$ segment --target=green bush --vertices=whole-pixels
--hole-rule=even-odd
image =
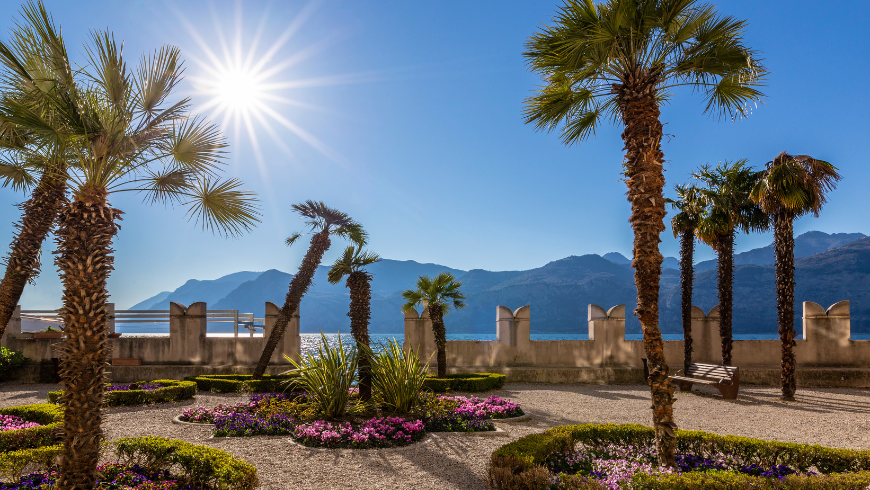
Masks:
[[[291,382],[299,376],[295,374],[265,375],[259,380],[253,380],[251,375],[210,375],[190,376],[183,378],[187,381],[195,382],[199,391],[218,393],[235,393],[239,392],[264,393],[290,391],[295,391],[295,384]]]
[[[870,485],[870,472],[850,473],[843,473],[813,476],[797,475],[788,475],[782,481],[776,478],[759,477],[738,473],[719,471],[709,472],[690,472],[679,475],[659,475],[637,474],[631,479],[631,489],[636,490],[740,490],[744,489],[763,490],[864,490]]]
[[[421,390],[425,382],[429,364],[423,366],[417,354],[412,350],[405,352],[395,339],[390,339],[382,351],[378,353],[373,353],[370,348],[368,354],[372,361],[371,365],[373,394],[377,404],[387,407],[394,412],[408,413],[420,402]]]
[[[660,480],[669,483],[658,485],[661,476],[638,476],[640,484],[631,488],[656,489],[738,489],[751,488],[755,489],[866,488],[870,482],[860,485],[870,473],[870,451],[832,448],[821,446],[771,441],[735,436],[723,436],[706,432],[677,430],[677,453],[703,455],[721,452],[732,456],[744,464],[757,464],[763,466],[786,465],[804,472],[814,467],[826,475],[814,477],[793,475],[783,480],[770,480],[769,485],[781,484],[786,486],[753,486],[753,477],[711,476],[709,482],[703,479],[703,473],[687,473],[683,476],[668,476],[679,480]],[[534,468],[543,466],[546,459],[552,452],[569,450],[579,443],[590,446],[613,444],[624,446],[648,446],[654,444],[654,429],[642,425],[583,424],[552,428],[542,433],[532,434],[505,445],[493,452],[489,467],[490,478],[504,481],[508,474],[516,475],[516,480]],[[497,488],[509,488],[512,484],[508,482]]]
[[[24,364],[27,360],[27,359],[22,352],[8,349],[4,347],[0,347],[0,381],[7,379],[12,370]]]
[[[168,469],[198,485],[218,490],[249,490],[258,486],[258,479],[254,466],[221,450],[177,440],[155,437],[139,437],[137,438],[123,438],[115,441],[116,452],[122,464],[139,464],[152,471]]]
[[[104,406],[123,406],[174,402],[193,398],[197,392],[197,383],[190,381],[166,380],[140,381],[138,384],[157,384],[164,385],[160,388],[151,390],[141,390],[135,389],[106,392],[104,396]],[[49,392],[47,400],[51,403],[59,403],[64,390],[57,391]]]
[[[434,375],[427,376],[423,386],[437,393],[442,393],[450,390],[466,392],[483,392],[502,388],[505,383],[506,376],[501,374],[491,373],[476,373],[472,374],[449,374],[444,378],[438,378]]]
[[[0,409],[0,414],[20,417],[24,420],[41,424],[39,427],[34,427],[0,432],[0,453],[52,445],[57,442],[63,419],[63,411],[60,407],[50,404],[31,404],[4,408]]]
[[[21,449],[4,453],[0,453],[0,475],[6,479],[14,482],[18,482],[24,474],[40,471],[48,471],[53,464],[55,459],[63,450],[63,445],[56,445],[26,449]]]

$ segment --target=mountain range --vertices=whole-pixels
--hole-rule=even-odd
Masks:
[[[451,312],[447,319],[448,333],[494,333],[495,306],[502,304],[512,309],[532,304],[532,330],[536,333],[586,333],[587,304],[597,304],[605,308],[625,303],[630,312],[634,307],[636,291],[629,258],[613,252],[601,256],[593,254],[567,257],[534,269],[519,271],[458,270],[439,265],[385,259],[367,268],[373,274],[371,333],[403,333],[402,290],[413,288],[419,275],[450,271],[462,282],[468,305],[464,310]],[[870,333],[870,239],[859,233],[829,234],[813,231],[795,238],[796,272],[796,323],[800,332],[801,301],[814,301],[825,307],[844,299],[851,300],[853,331]],[[174,291],[162,292],[131,307],[140,310],[166,310],[170,300],[187,305],[196,301],[206,301],[210,309],[236,309],[263,317],[265,300],[282,305],[292,274],[272,269],[264,272],[242,271],[213,280],[190,280]],[[774,283],[773,244],[735,255],[734,310],[734,332],[743,334],[764,333],[775,334],[778,328]],[[346,332],[350,324],[346,315],[349,299],[344,283],[333,285],[326,280],[328,266],[320,266],[301,306],[302,332]],[[660,285],[660,318],[663,333],[681,333],[679,267],[677,258],[667,257],[664,263]],[[707,311],[717,303],[717,274],[715,260],[695,263],[694,304]],[[640,333],[640,327],[635,319],[629,317],[626,328],[628,333]]]

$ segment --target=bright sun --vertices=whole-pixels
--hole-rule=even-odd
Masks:
[[[219,100],[221,105],[226,109],[232,111],[244,111],[261,103],[262,89],[259,82],[256,77],[249,72],[237,71],[232,71],[221,74],[220,78],[215,81],[213,93],[214,97]]]

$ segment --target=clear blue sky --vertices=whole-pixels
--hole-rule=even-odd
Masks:
[[[371,233],[370,248],[385,258],[437,263],[460,269],[516,270],[533,268],[566,256],[617,251],[630,256],[632,241],[624,183],[619,181],[622,158],[621,127],[604,127],[593,140],[565,148],[555,134],[538,133],[521,121],[523,102],[540,80],[526,68],[522,53],[525,40],[556,11],[557,1],[410,2],[406,1],[240,2],[87,1],[87,9],[76,2],[49,0],[45,3],[60,25],[71,52],[81,61],[83,44],[90,29],[108,29],[125,42],[125,54],[132,60],[166,43],[180,46],[188,67],[181,91],[192,96],[197,108],[211,100],[192,79],[208,77],[206,47],[221,55],[221,37],[231,43],[238,37],[246,53],[260,33],[253,59],[258,62],[290,27],[293,35],[275,51],[265,66],[279,68],[270,82],[300,82],[270,92],[294,103],[271,101],[267,105],[301,134],[265,115],[268,126],[253,120],[258,151],[250,134],[229,121],[223,126],[232,145],[226,173],[242,178],[262,199],[263,222],[253,233],[234,241],[214,236],[187,222],[182,209],[145,206],[136,195],[114,196],[111,203],[126,212],[116,244],[116,267],[108,287],[120,309],[193,278],[210,279],[241,270],[296,270],[308,243],[285,248],[283,238],[303,226],[289,205],[308,199],[321,200],[352,215]],[[796,223],[796,231],[869,232],[867,140],[869,4],[855,1],[739,1],[717,2],[719,12],[748,20],[747,43],[761,52],[771,73],[765,102],[746,121],[720,121],[704,115],[701,97],[684,91],[663,109],[665,166],[668,192],[700,164],[744,158],[759,167],[783,150],[827,159],[839,167],[844,178],[819,219],[805,218]],[[24,293],[24,308],[59,307],[60,291],[49,243],[44,248],[42,277]],[[1,190],[0,239],[9,244],[23,194]],[[737,251],[767,245],[771,235],[739,236]],[[663,234],[662,253],[675,257],[679,249],[669,230]],[[5,9],[0,32],[5,39],[14,13]],[[324,262],[330,263],[343,245],[336,241]],[[713,257],[709,248],[699,246],[698,259]]]

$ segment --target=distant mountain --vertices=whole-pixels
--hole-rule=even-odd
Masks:
[[[477,269],[466,272],[437,265],[405,261],[384,260],[372,266],[373,287],[371,333],[401,333],[403,329],[401,291],[413,287],[419,274],[433,275],[449,269],[462,282],[468,305],[465,309],[451,312],[447,318],[448,331],[455,333],[494,333],[495,306],[504,305],[512,309],[532,304],[532,330],[537,333],[586,333],[587,304],[597,304],[605,308],[624,303],[628,312],[635,308],[636,294],[633,270],[624,256],[612,252],[603,257],[596,255],[570,256],[531,270],[494,272]],[[802,254],[824,248],[822,252],[798,259],[796,263],[796,323],[800,327],[801,301],[814,301],[826,307],[845,298],[852,301],[853,330],[870,332],[870,239],[860,234],[828,234],[813,231],[796,238]],[[236,309],[263,317],[265,300],[282,306],[292,274],[270,269],[264,273],[244,272],[211,281],[190,281],[174,292],[160,294],[137,305],[154,300],[153,309],[167,309],[169,300],[184,303],[207,300],[211,309]],[[734,333],[777,333],[774,277],[773,265],[739,264],[735,268],[734,297]],[[327,266],[321,266],[316,272],[313,283],[301,306],[302,332],[348,332],[349,320],[346,315],[349,299],[344,283],[333,285],[326,280]],[[660,327],[664,333],[681,333],[679,269],[665,266],[660,281]],[[696,272],[693,303],[707,311],[717,303],[717,275],[714,269]],[[639,323],[629,315],[626,327],[628,333],[640,333]],[[743,253],[761,257],[765,248]],[[846,245],[827,248],[846,240]]]
[[[611,252],[604,255],[603,258],[617,264],[624,265],[630,265],[632,261],[621,254],[617,252]],[[665,257],[662,265],[663,268],[679,269],[679,259],[672,257]]]
[[[164,291],[141,302],[136,304],[129,308],[131,310],[144,310],[155,309],[152,306],[164,303],[172,293],[172,291]],[[168,302],[165,303],[168,305]]]
[[[795,238],[795,259],[803,258],[839,247],[866,237],[863,233],[841,233],[829,234],[817,231],[809,231]],[[767,246],[735,254],[734,259],[734,265],[773,265],[775,261],[774,243]],[[714,259],[697,263],[694,267],[696,272],[708,270],[715,270],[718,262]]]

